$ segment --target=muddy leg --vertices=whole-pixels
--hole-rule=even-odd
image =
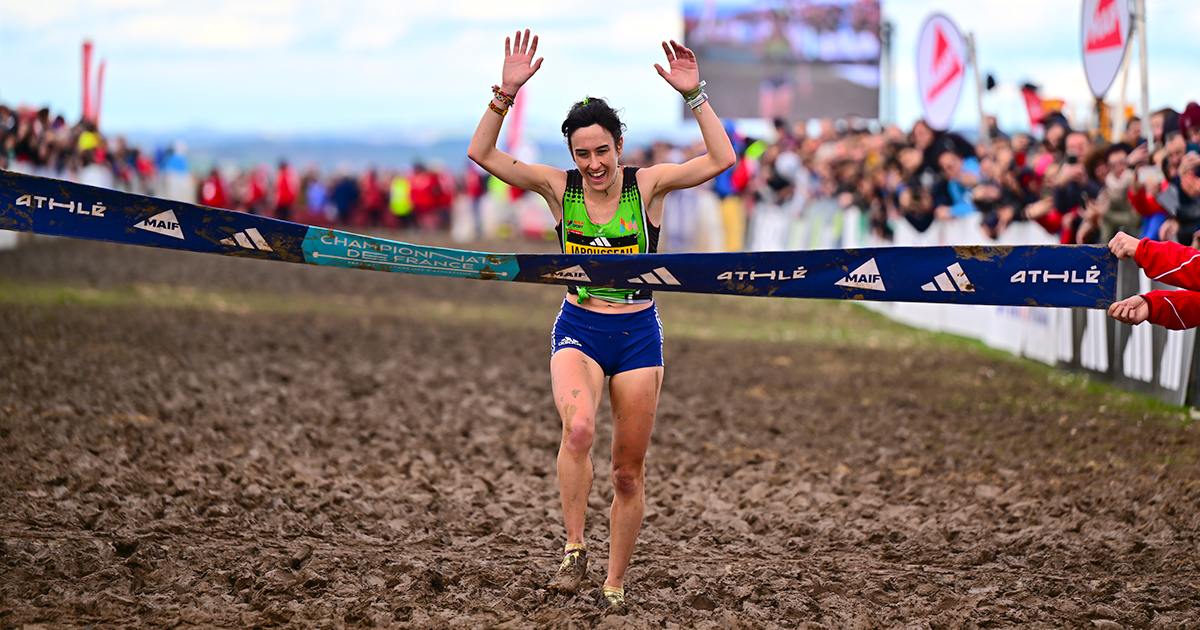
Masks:
[[[568,348],[556,352],[551,359],[552,392],[562,423],[562,434],[557,461],[558,481],[568,543],[583,543],[586,509],[593,477],[593,468],[590,455],[595,429],[595,417],[602,391],[604,376],[599,366],[582,352]]]
[[[614,425],[612,449],[612,476],[615,494],[610,513],[610,547],[608,573],[604,586],[623,588],[625,576],[645,511],[645,458],[653,429],[663,370],[661,366],[633,370],[614,375],[610,380],[610,392],[613,408]]]

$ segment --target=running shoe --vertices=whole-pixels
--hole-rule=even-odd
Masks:
[[[599,604],[602,609],[608,609],[616,607],[620,607],[624,605],[624,589],[615,587],[603,586],[601,592]]]
[[[586,549],[572,549],[567,551],[556,575],[552,578],[547,587],[549,590],[572,594],[577,592],[588,568],[587,554]]]

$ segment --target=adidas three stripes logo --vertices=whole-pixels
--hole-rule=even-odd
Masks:
[[[933,282],[927,283],[921,287],[923,291],[930,292],[955,292],[959,291],[966,292],[974,292],[975,290],[973,285],[970,281],[959,263],[955,263],[946,268],[948,273],[943,273],[939,274],[935,277]]]
[[[267,242],[255,228],[249,228],[242,232],[235,233],[231,238],[222,239],[219,243],[227,245],[235,245],[247,249],[256,249],[264,251],[274,251]]]
[[[630,278],[626,281],[632,283],[660,284],[675,285],[681,284],[665,267],[661,267],[649,272],[642,274],[638,277]]]

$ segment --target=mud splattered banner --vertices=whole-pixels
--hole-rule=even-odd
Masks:
[[[68,182],[0,171],[0,229],[259,259],[458,278],[756,296],[999,305],[1105,308],[1115,299],[1117,261],[1104,246],[1042,246],[898,247],[778,252],[632,255],[540,254],[497,254],[418,245],[87,186]]]

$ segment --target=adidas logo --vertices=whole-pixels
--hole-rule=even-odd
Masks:
[[[975,288],[970,281],[959,263],[955,263],[946,268],[949,274],[945,273],[938,274],[934,279],[934,281],[926,284],[921,287],[923,291],[932,292],[942,291],[943,292],[974,292]]]
[[[274,251],[267,242],[255,228],[249,228],[242,232],[235,233],[231,238],[222,239],[219,243],[227,245],[236,246],[248,249],[256,249],[266,251]]]
[[[681,285],[681,284],[665,267],[661,267],[649,272],[645,273],[638,277],[630,278],[626,282],[634,283]]]
[[[552,278],[563,279],[587,282],[592,282],[581,266],[577,265],[570,268],[557,271],[553,273],[543,275],[542,278]]]
[[[134,225],[133,227],[139,229],[169,236],[182,240],[185,239],[176,216],[172,210],[168,210],[146,219]]]
[[[886,291],[881,275],[878,269],[876,261],[873,258],[860,266],[841,280],[834,284],[840,286],[868,290]]]
[[[604,237],[596,237],[591,241],[590,245],[594,247],[610,247],[612,246],[608,239]]]
[[[557,347],[561,347],[571,345],[582,347],[582,344],[577,340],[571,337],[564,337],[558,342]]]

